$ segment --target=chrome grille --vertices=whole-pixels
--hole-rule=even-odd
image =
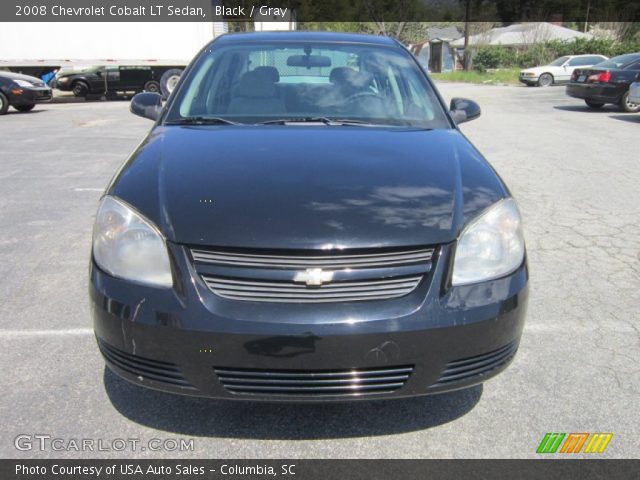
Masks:
[[[508,363],[514,356],[518,348],[518,342],[512,342],[497,350],[481,355],[453,361],[448,363],[437,383],[430,387],[435,387],[454,382],[467,380],[474,377],[479,377],[486,374],[495,369]]]
[[[387,299],[400,297],[408,294],[416,288],[422,276],[398,277],[386,279],[367,281],[351,281],[335,282],[319,287],[313,287],[287,282],[261,281],[240,279],[233,279],[203,275],[204,281],[213,292],[221,297],[238,300],[269,302],[309,303],[340,302]]]
[[[414,247],[390,249],[312,250],[306,251],[284,250],[278,251],[237,249],[224,250],[195,246],[190,249],[195,268],[208,288],[218,296],[228,299],[259,302],[302,303],[344,302],[393,299],[408,295],[417,288],[425,274],[431,270],[435,249],[426,247]]]
[[[98,340],[98,345],[101,352],[107,361],[119,368],[142,379],[143,378],[172,385],[190,389],[195,389],[184,377],[179,367],[172,363],[150,359],[127,353],[112,346],[101,340]]]
[[[191,250],[193,258],[196,262],[244,267],[257,267],[303,269],[312,267],[337,269],[350,268],[366,268],[425,262],[431,261],[434,250],[431,248],[381,253],[355,254],[299,255],[272,255],[237,253],[196,249]]]
[[[395,391],[404,385],[413,371],[413,366],[397,366],[376,368],[320,371],[268,370],[241,369],[226,367],[214,367],[214,371],[225,389],[235,394],[288,395],[354,395],[387,393]]]

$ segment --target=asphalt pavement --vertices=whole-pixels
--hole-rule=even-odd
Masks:
[[[624,114],[613,107],[591,112],[579,101],[565,96],[563,87],[539,88],[488,86],[440,83],[444,98],[467,97],[479,102],[484,112],[478,120],[462,125],[462,129],[508,183],[523,212],[531,276],[529,309],[522,343],[513,365],[483,386],[444,395],[407,400],[321,405],[279,405],[223,402],[148,391],[125,382],[105,369],[92,334],[87,292],[87,273],[92,225],[98,199],[118,167],[142,139],[152,123],[129,114],[127,101],[40,105],[28,115],[15,112],[0,118],[0,457],[9,458],[188,458],[433,458],[532,457],[545,432],[613,432],[613,437],[603,457],[640,457],[640,320],[640,115]],[[76,451],[73,441],[94,440],[94,450]]]

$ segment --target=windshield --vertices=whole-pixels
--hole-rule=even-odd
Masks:
[[[289,42],[275,41],[271,43],[241,43],[213,48],[204,52],[194,65],[172,104],[164,123],[177,123],[211,118],[217,123],[239,123],[243,124],[314,121],[330,124],[334,121],[354,125],[377,125],[428,128],[451,128],[432,88],[411,56],[402,49],[358,44],[322,42]]]
[[[640,55],[634,54],[625,54],[609,59],[597,64],[597,68],[623,68],[627,65],[637,60],[640,60]]]
[[[552,66],[561,66],[567,61],[569,57],[567,56],[562,56],[564,57],[560,57],[548,65]]]

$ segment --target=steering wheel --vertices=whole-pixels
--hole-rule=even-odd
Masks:
[[[348,96],[345,100],[346,103],[356,100],[360,98],[368,97],[372,97],[379,98],[377,94],[374,92],[369,90],[366,90],[358,92]]]

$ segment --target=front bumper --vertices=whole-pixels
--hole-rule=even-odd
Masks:
[[[513,358],[522,332],[528,292],[528,273],[526,262],[514,273],[504,278],[471,286],[443,288],[451,252],[450,246],[442,247],[433,269],[414,292],[399,299],[328,304],[272,304],[224,299],[210,292],[194,271],[188,253],[180,246],[170,245],[177,279],[173,290],[141,286],[109,276],[92,263],[90,271],[90,293],[95,332],[107,365],[125,379],[147,387],[183,394],[220,398],[277,401],[319,401],[405,397],[444,392],[478,384],[502,371]],[[378,385],[388,381],[394,388],[359,389],[362,384]]]
[[[51,100],[52,96],[52,92],[50,88],[46,87],[40,88],[31,88],[21,87],[18,89],[22,92],[18,94],[14,93],[10,94],[9,103],[13,106],[31,105]]]
[[[607,103],[618,104],[625,90],[614,84],[580,83],[571,82],[566,88],[566,94],[571,97],[587,100],[597,103]]]
[[[530,76],[526,76],[521,73],[519,76],[519,81],[527,85],[533,85],[537,84],[539,76],[540,75]]]

